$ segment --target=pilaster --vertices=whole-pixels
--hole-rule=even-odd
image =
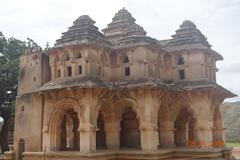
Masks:
[[[93,125],[89,123],[81,123],[80,126],[79,130],[80,134],[80,152],[91,152],[96,151],[96,127]]]
[[[172,121],[161,121],[160,124],[159,132],[160,136],[159,135],[160,139],[160,146],[163,147],[171,147],[175,146],[174,141],[174,122]]]
[[[211,127],[210,122],[209,120],[202,119],[200,120],[199,118],[198,124],[196,130],[197,134],[196,141],[196,145],[200,148],[208,148],[212,147],[213,140],[212,135],[212,131]]]
[[[106,141],[106,144],[108,149],[119,149],[120,147],[120,129],[121,131],[120,124],[120,120],[116,121],[112,121],[107,123],[105,123]]]
[[[154,150],[158,149],[159,141],[158,133],[157,130],[157,126],[151,123],[142,123],[140,127],[141,137],[141,146],[142,150]]]

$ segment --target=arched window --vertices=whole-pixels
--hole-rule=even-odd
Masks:
[[[129,63],[129,60],[128,56],[125,56],[123,60],[123,63]]]
[[[178,57],[177,62],[178,65],[183,65],[184,63],[184,59],[182,55]]]
[[[180,69],[179,72],[179,79],[181,80],[185,79],[185,71],[182,69]]]
[[[125,76],[130,76],[131,73],[130,68],[131,67],[125,67]]]
[[[69,66],[67,68],[67,76],[70,77],[72,76],[72,68],[73,67]]]
[[[75,58],[78,59],[82,58],[82,54],[81,53],[77,53]]]
[[[61,77],[61,70],[59,69],[57,69],[55,75],[56,79],[57,78]]]
[[[69,53],[68,55],[67,53],[63,55],[63,59],[64,61],[68,61],[70,58]]]

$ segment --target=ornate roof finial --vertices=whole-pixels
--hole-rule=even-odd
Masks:
[[[116,21],[127,20],[132,22],[136,21],[135,20],[132,16],[130,12],[126,9],[125,8],[124,6],[123,8],[118,11],[112,19],[114,23],[114,21]]]
[[[182,25],[179,26],[182,28],[187,28],[196,29],[196,25],[191,21],[190,20],[187,20],[183,21]]]

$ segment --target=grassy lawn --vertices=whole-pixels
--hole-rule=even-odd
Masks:
[[[240,143],[226,142],[226,146],[229,147],[240,147]]]

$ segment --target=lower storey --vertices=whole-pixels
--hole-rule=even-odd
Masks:
[[[71,151],[51,152],[44,153],[42,152],[24,152],[23,154],[24,160],[40,160],[44,159],[49,160],[60,160],[58,159],[67,160],[166,160],[185,159],[183,160],[192,159],[204,160],[208,159],[221,160],[226,160],[230,158],[231,154],[232,148],[205,149],[198,149],[176,148],[172,148],[170,149],[161,149],[153,151],[128,150],[100,150],[96,152],[92,153],[83,153]],[[6,155],[6,159],[11,158]],[[7,154],[6,152],[5,155]]]

